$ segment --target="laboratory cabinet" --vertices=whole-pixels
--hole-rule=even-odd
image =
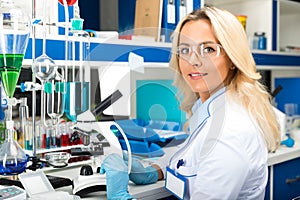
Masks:
[[[299,23],[300,17],[300,2],[288,0],[228,0],[224,1],[220,0],[205,0],[205,4],[212,5],[225,9],[231,12],[236,15],[247,15],[246,32],[249,39],[249,43],[252,44],[253,37],[255,32],[265,32],[267,39],[267,51],[291,51],[295,49],[293,47],[300,47],[300,38],[297,36],[300,31],[300,26],[296,23]]]
[[[300,196],[300,158],[296,158],[291,160],[283,162],[270,166],[269,167],[269,178],[266,193],[265,200],[290,200],[298,196]]]

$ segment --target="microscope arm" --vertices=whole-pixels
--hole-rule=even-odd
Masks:
[[[122,129],[116,122],[112,121],[107,121],[99,122],[93,121],[95,122],[77,122],[76,127],[82,131],[90,132],[94,130],[104,136],[107,141],[110,145],[108,153],[109,154],[115,153],[123,157],[123,152],[120,144],[118,139],[114,134],[111,129],[112,126],[114,126],[119,130],[123,137],[125,141],[127,147],[128,153],[128,174],[129,172],[130,174],[132,161],[131,150],[129,143],[129,142],[123,130]]]

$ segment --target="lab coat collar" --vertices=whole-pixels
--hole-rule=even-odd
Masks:
[[[201,126],[204,121],[206,121],[206,119],[210,117],[210,104],[218,97],[224,94],[226,90],[225,86],[215,93],[203,103],[202,102],[200,98],[196,101],[192,108],[193,115],[192,116],[190,119],[190,133],[192,133],[200,126]]]

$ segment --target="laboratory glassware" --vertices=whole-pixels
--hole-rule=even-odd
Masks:
[[[46,81],[54,77],[55,74],[57,69],[57,65],[55,63],[46,53],[46,30],[47,32],[46,25],[46,14],[47,8],[46,10],[47,5],[47,1],[45,0],[44,0],[43,7],[43,48],[42,55],[41,55],[37,58],[35,60],[32,66],[32,70],[35,77],[39,79],[41,82],[42,87],[41,96],[41,124],[47,125],[45,121],[45,100],[44,85]]]
[[[90,87],[90,75],[89,56],[90,44],[89,35],[86,31],[78,30],[77,26],[70,31],[70,39],[68,47],[69,47],[69,60],[72,61],[72,67],[71,74],[68,74],[69,79],[66,85],[66,105],[65,112],[67,117],[74,122],[76,123],[77,115],[89,109],[90,105],[90,91],[89,93]],[[78,60],[78,62],[75,61]]]
[[[17,100],[13,97],[16,86],[22,65],[22,63],[27,45],[30,32],[30,20],[28,15],[14,4],[13,0],[1,0],[0,3],[0,72],[2,84],[5,92],[8,98],[8,107],[6,119],[6,130],[7,136],[4,143],[1,145],[0,154],[0,175],[9,175],[21,173],[25,170],[28,159],[26,154],[20,146],[14,139],[14,122],[12,118],[12,106],[17,104]]]
[[[26,128],[28,121],[29,116],[29,112],[27,104],[27,99],[26,97],[22,97],[20,100],[19,113],[19,117],[21,129],[21,139],[22,137],[21,144],[22,142],[21,146],[24,148],[26,147],[26,143],[25,136],[26,136],[30,133],[28,133]]]
[[[63,77],[64,71],[62,68],[60,68],[61,72],[60,74],[57,70],[55,77],[49,81],[45,83],[45,91],[47,95],[47,114],[51,117],[53,130],[51,137],[51,146],[56,146],[60,144],[60,142],[56,142],[60,140],[60,136],[58,128],[59,118],[63,115],[65,107],[65,101],[66,87],[65,81]]]
[[[66,0],[68,6],[74,5],[77,1],[78,0]],[[64,1],[62,0],[57,0],[63,5],[64,5]]]

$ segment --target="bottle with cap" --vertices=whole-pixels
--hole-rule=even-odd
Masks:
[[[253,44],[253,49],[264,50],[266,50],[267,40],[266,35],[265,37],[265,32],[256,32],[254,33]]]

